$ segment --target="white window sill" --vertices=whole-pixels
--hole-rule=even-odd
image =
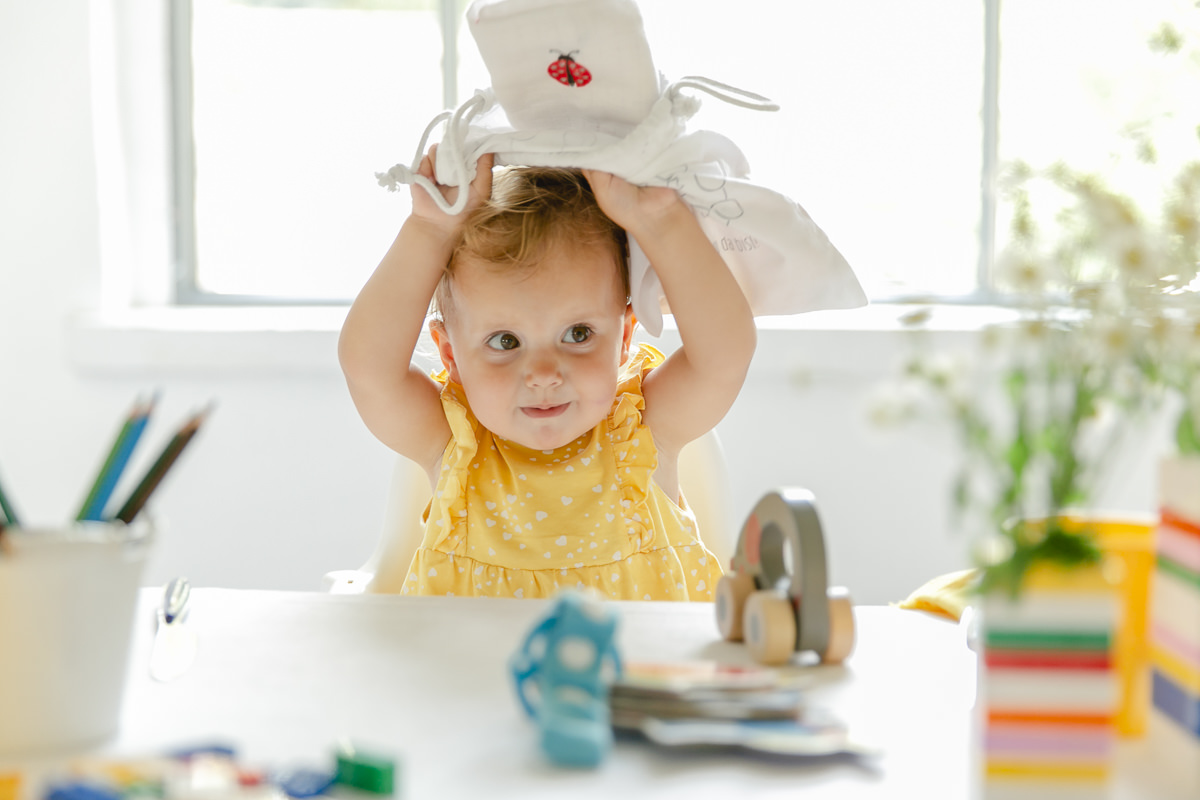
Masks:
[[[338,371],[335,343],[347,309],[343,306],[331,307],[178,307],[148,308],[82,313],[68,320],[66,342],[68,361],[81,372],[100,374],[179,373],[213,372],[254,374],[269,373],[313,374]]]
[[[344,306],[323,307],[175,307],[86,312],[69,319],[65,344],[69,361],[80,372],[90,374],[196,373],[289,374],[339,374],[336,355],[337,337],[347,310]],[[872,373],[893,368],[906,337],[896,335],[909,329],[899,320],[919,306],[881,304],[848,311],[824,311],[788,317],[759,317],[759,344],[754,366],[758,371]],[[939,306],[928,329],[937,337],[969,338],[986,324],[1004,319],[1004,309],[975,306]],[[679,344],[672,318],[666,318],[662,338],[639,337],[668,351]]]

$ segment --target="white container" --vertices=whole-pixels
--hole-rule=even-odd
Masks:
[[[140,580],[153,537],[151,526],[140,522],[131,525],[88,522],[61,528],[7,529],[0,555],[0,754],[70,751],[100,742],[117,733]]]

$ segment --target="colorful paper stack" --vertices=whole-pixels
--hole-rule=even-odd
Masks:
[[[984,796],[1039,796],[1039,788],[1051,797],[1070,786],[1087,796],[1090,788],[1100,796],[1110,775],[1116,734],[1114,721],[1120,698],[1113,656],[1113,639],[1119,620],[1119,598],[1098,567],[1066,571],[1037,567],[1029,571],[1022,594],[1014,601],[1003,595],[988,596],[983,603],[982,650],[979,698]]]
[[[1174,459],[1164,462],[1160,475],[1161,514],[1157,537],[1157,553],[1151,600],[1150,653],[1153,707],[1191,746],[1193,764],[1200,765],[1200,490],[1200,459]],[[1200,778],[1199,765],[1192,777]]]

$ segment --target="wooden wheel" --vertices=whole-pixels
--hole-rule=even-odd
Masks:
[[[718,583],[716,593],[716,611],[718,628],[723,638],[729,641],[741,641],[743,637],[743,616],[746,599],[755,591],[756,587],[753,577],[743,573],[730,573],[722,576]]]
[[[745,604],[743,630],[747,646],[755,660],[765,665],[780,665],[786,663],[794,654],[797,634],[796,615],[790,600],[771,591],[758,591],[750,595]]]
[[[829,640],[825,652],[821,655],[822,661],[838,665],[845,660],[853,650],[855,642],[855,625],[851,598],[844,588],[833,588],[828,591],[828,607],[830,619]]]

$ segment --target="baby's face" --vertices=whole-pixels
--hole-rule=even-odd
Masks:
[[[620,366],[626,358],[632,332],[632,320],[614,257],[606,248],[577,248],[552,251],[534,271],[501,271],[469,258],[457,264],[453,282],[453,308],[445,320],[449,346],[439,348],[451,378],[463,386],[472,410],[481,423],[495,435],[533,449],[550,450],[569,443],[597,425],[609,413],[614,397]]]

